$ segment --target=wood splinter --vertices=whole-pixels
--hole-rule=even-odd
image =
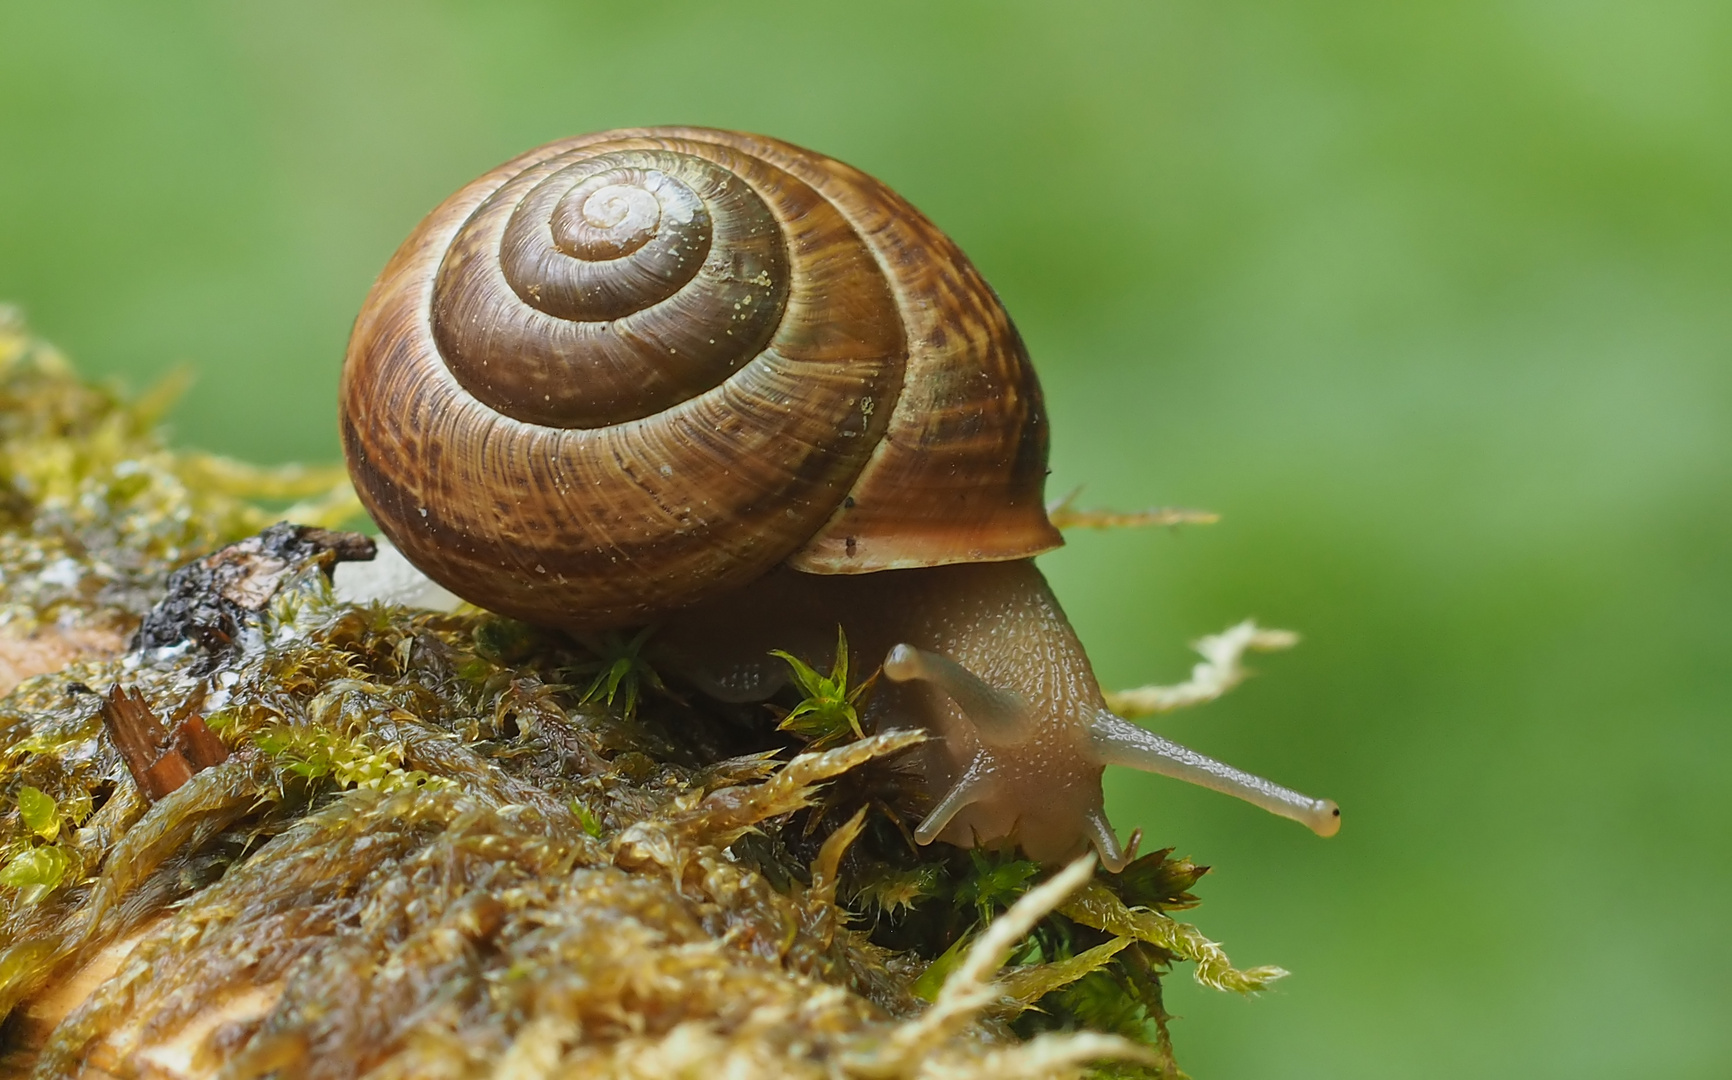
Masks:
[[[116,683],[104,698],[101,714],[109,736],[126,763],[140,791],[153,803],[178,789],[197,772],[225,761],[229,755],[227,747],[206,725],[198,710],[205,696],[202,684],[177,712],[172,733],[162,725],[140,692]]]

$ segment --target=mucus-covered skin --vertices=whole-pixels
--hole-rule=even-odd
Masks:
[[[1050,863],[1078,853],[1107,828],[1102,809],[1102,763],[1090,744],[1089,721],[1104,709],[1099,687],[1085,653],[1041,574],[1029,559],[849,576],[818,576],[779,570],[746,589],[668,619],[656,637],[658,659],[704,691],[728,700],[765,699],[787,682],[788,666],[767,651],[784,648],[822,667],[834,649],[837,625],[842,626],[863,675],[899,644],[946,656],[991,686],[1019,695],[1028,705],[1028,721],[1014,731],[988,733],[932,681],[880,681],[861,720],[871,729],[922,727],[940,736],[926,745],[923,767],[927,789],[936,804],[965,777],[971,800],[929,837],[964,846],[1015,839],[1030,857]]]

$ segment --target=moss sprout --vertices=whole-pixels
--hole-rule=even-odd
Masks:
[[[838,625],[836,653],[830,676],[823,676],[803,660],[783,650],[775,650],[771,653],[788,664],[796,687],[804,696],[800,702],[782,714],[777,729],[790,732],[813,748],[823,748],[851,738],[863,738],[859,717],[859,703],[871,690],[878,676],[877,671],[853,688],[849,688],[849,654],[845,631]]]

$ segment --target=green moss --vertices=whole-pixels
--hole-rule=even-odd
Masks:
[[[573,675],[589,677],[589,685],[579,700],[583,703],[597,703],[617,711],[626,721],[635,716],[640,694],[645,690],[667,693],[660,677],[640,653],[655,628],[647,627],[628,638],[610,630],[597,635],[588,644],[595,658],[578,663],[572,669]]]
[[[859,716],[859,703],[871,690],[877,677],[877,673],[850,689],[849,683],[847,639],[843,629],[838,625],[836,653],[830,676],[823,676],[799,658],[785,651],[775,649],[772,654],[788,664],[796,687],[803,697],[794,707],[783,712],[777,730],[790,732],[809,746],[820,748],[863,737]]]

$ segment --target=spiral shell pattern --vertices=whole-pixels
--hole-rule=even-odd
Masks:
[[[703,129],[637,129],[572,139],[535,150],[475,181],[429,215],[385,269],[358,319],[343,372],[341,433],[358,492],[380,527],[425,573],[477,604],[533,621],[580,627],[629,625],[741,585],[782,561],[821,574],[1025,556],[1057,543],[1040,502],[1047,440],[1037,384],[1013,328],[979,276],[949,241],[895,194],[847,166],[770,139]]]
[[[713,388],[770,345],[788,300],[789,268],[776,217],[754,190],[715,162],[685,154],[643,149],[584,156],[539,179],[533,171],[508,181],[457,235],[434,290],[434,336],[446,364],[464,388],[498,412],[526,423],[565,428],[597,428],[648,417]],[[900,343],[879,342],[886,352],[900,352]]]

